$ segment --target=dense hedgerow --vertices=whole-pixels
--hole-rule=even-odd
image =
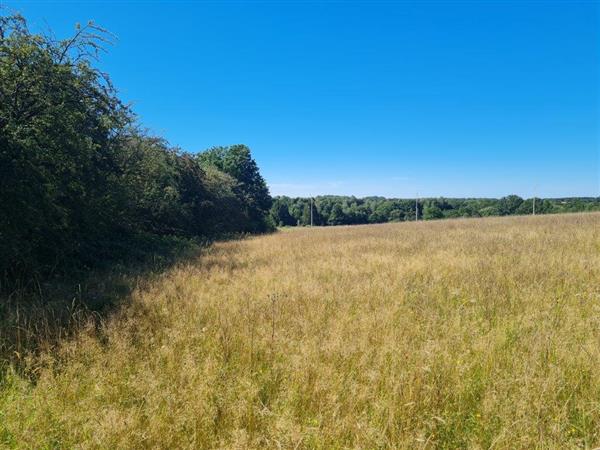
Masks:
[[[7,280],[78,266],[92,266],[120,255],[119,251],[125,243],[131,246],[144,245],[148,236],[177,236],[190,238],[240,232],[261,232],[269,229],[267,218],[271,200],[265,183],[247,147],[240,145],[209,151],[210,157],[192,155],[169,146],[166,141],[142,132],[131,109],[122,103],[108,77],[95,67],[96,58],[111,35],[91,23],[78,29],[72,38],[57,41],[47,35],[31,33],[21,15],[0,17],[0,275]]]

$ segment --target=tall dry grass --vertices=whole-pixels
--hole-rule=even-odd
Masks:
[[[131,294],[130,303],[98,330],[92,328],[35,361],[38,378],[35,384],[12,372],[5,378],[0,401],[0,441],[9,446],[32,448],[580,448],[600,446],[600,214],[448,221],[292,230],[245,240],[216,244],[196,260],[179,265],[158,278],[139,285]]]

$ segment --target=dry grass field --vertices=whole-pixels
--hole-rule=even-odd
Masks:
[[[0,443],[8,447],[35,448],[472,448],[478,449],[589,448],[600,446],[600,213],[553,216],[499,218],[288,230],[271,235],[215,244],[193,260],[182,263],[152,281],[140,279],[127,302],[98,328],[88,327],[55,350],[31,361],[36,378],[32,381],[13,372],[4,379],[0,395]]]

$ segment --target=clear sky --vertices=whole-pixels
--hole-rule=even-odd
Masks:
[[[402,196],[500,196],[512,193],[543,196],[600,195],[599,169],[600,7],[597,2],[543,1],[318,2],[220,2],[164,1],[44,2],[0,0],[0,4],[25,14],[34,30],[50,27],[61,38],[72,32],[75,23],[92,20],[113,32],[119,39],[99,65],[109,72],[123,99],[131,103],[145,126],[192,153],[217,145],[244,143],[250,146],[272,193],[299,196],[327,194]]]

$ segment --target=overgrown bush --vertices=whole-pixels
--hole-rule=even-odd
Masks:
[[[241,145],[210,150],[205,156],[198,157],[170,147],[162,138],[148,136],[142,132],[131,109],[121,102],[107,75],[95,67],[98,55],[110,38],[107,32],[91,23],[77,29],[73,38],[57,41],[47,35],[31,33],[23,16],[0,16],[0,276],[4,281],[76,267],[90,266],[118,255],[127,243],[148,242],[139,236],[163,236],[202,237],[235,232],[260,232],[269,230],[267,216],[271,201],[268,191],[248,148]]]

